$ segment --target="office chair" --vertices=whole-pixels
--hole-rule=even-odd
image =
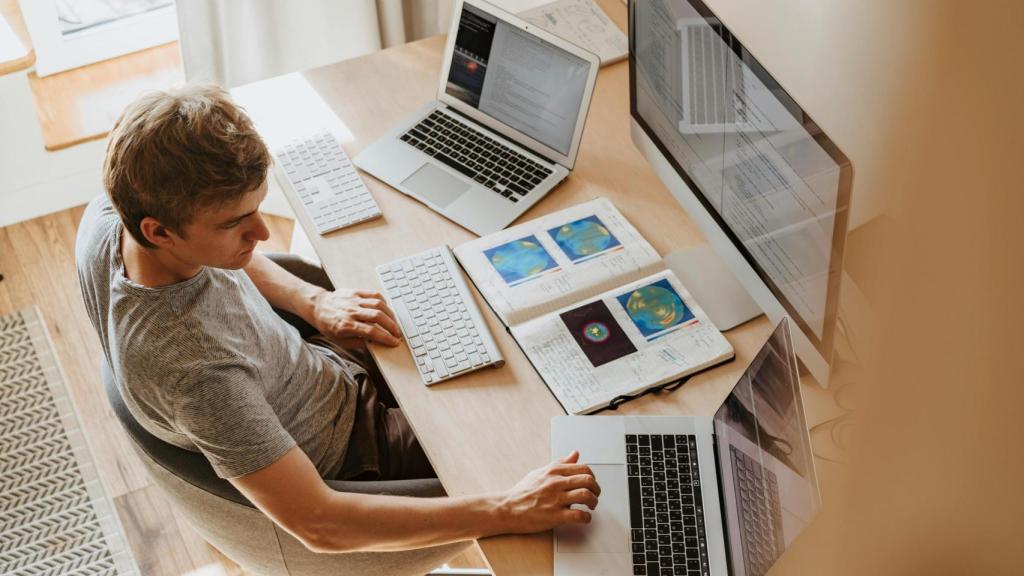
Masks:
[[[101,376],[108,400],[122,426],[132,441],[133,447],[155,483],[204,539],[246,570],[255,574],[316,576],[346,574],[399,576],[404,575],[445,574],[431,571],[470,546],[469,541],[403,552],[369,552],[322,554],[311,551],[267,517],[227,481],[217,476],[204,455],[173,446],[155,437],[142,427],[127,408],[110,368],[104,359],[101,368]],[[326,481],[331,488],[342,492],[427,497],[446,496],[437,478],[378,482]],[[294,257],[274,256],[275,261],[304,278],[325,285],[326,277],[322,270]],[[312,327],[298,326],[301,332],[308,332]],[[457,571],[453,573],[480,573]]]

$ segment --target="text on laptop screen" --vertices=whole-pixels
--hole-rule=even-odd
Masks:
[[[446,86],[446,93],[476,108],[482,112],[565,155],[569,154],[589,71],[588,62],[472,6],[464,5],[460,20]]]
[[[810,521],[819,507],[819,498],[787,320],[783,319],[715,415],[714,424],[719,463],[720,484],[733,573],[751,575],[764,574]]]

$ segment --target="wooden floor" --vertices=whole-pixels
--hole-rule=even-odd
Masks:
[[[85,207],[77,207],[0,229],[0,273],[4,278],[0,283],[0,315],[37,305],[52,335],[57,355],[67,375],[71,394],[104,483],[115,505],[142,574],[158,576],[241,574],[240,568],[203,541],[182,518],[178,516],[148,478],[105,400],[99,378],[100,346],[81,301],[74,258],[75,233]],[[261,246],[265,251],[287,251],[294,221],[278,217],[266,216],[272,237]],[[482,558],[472,552],[452,562],[452,566],[483,566]]]

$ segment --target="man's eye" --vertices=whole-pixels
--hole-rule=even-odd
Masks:
[[[224,229],[230,229],[238,226],[240,222],[239,221],[235,221],[235,222],[230,223],[223,226]]]

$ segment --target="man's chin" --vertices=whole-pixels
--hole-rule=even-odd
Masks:
[[[236,270],[244,268],[251,262],[254,255],[254,249],[241,254],[232,262],[221,267],[225,269]]]

